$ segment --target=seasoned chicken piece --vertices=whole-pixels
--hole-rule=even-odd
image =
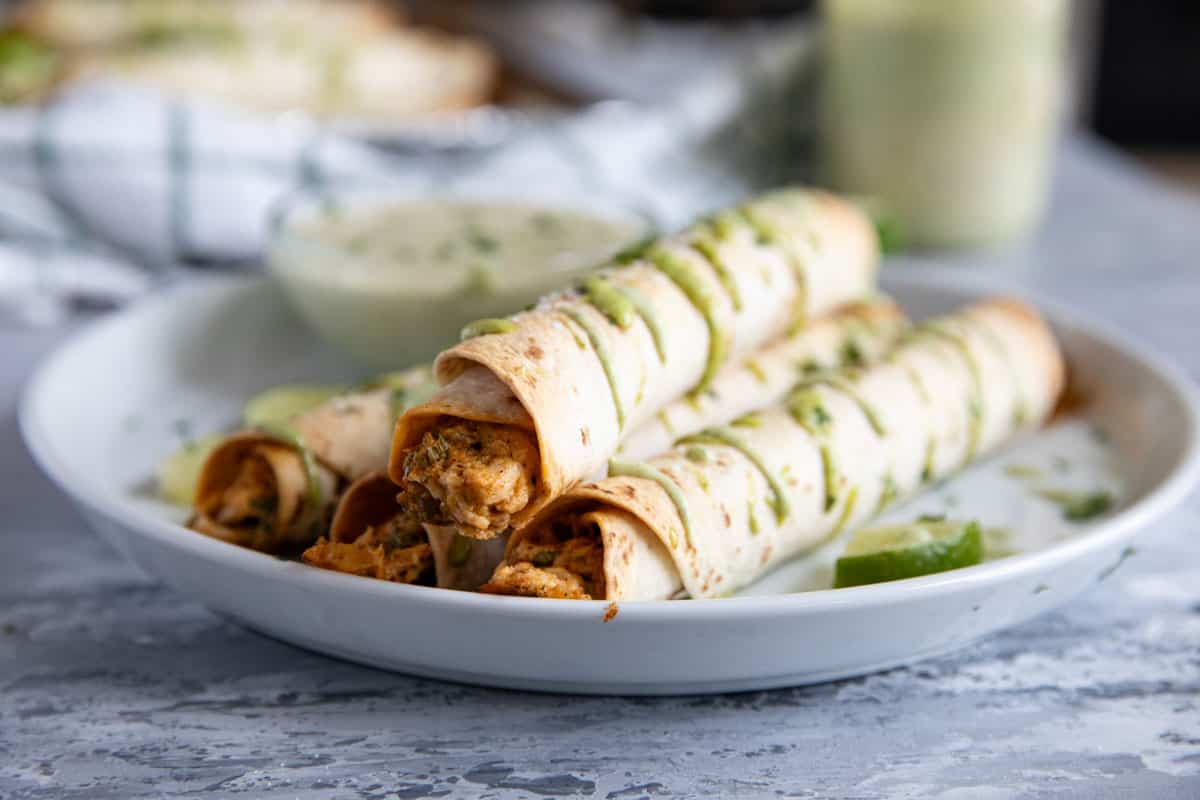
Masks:
[[[241,457],[229,459],[223,466],[229,471],[214,470],[214,475],[228,474],[228,480],[212,480],[205,491],[198,491],[196,512],[188,526],[213,538],[264,552],[283,553],[311,544],[325,528],[326,520],[322,509],[307,509],[304,501],[309,479],[302,459],[292,447],[263,441],[245,443]],[[331,492],[335,478],[327,474],[321,474],[322,490]]]
[[[576,527],[564,524],[549,526],[518,543],[480,591],[487,593],[567,599],[604,599],[603,550],[598,526],[591,522],[583,522]]]
[[[527,561],[514,564],[503,564],[498,567],[491,580],[479,590],[484,593],[560,599],[594,599],[585,590],[582,581],[579,576],[564,569],[556,567],[536,567]]]
[[[404,520],[396,519],[383,525],[370,527],[353,542],[340,542],[322,538],[301,555],[305,563],[320,568],[400,583],[433,584],[434,564],[432,551],[420,526],[411,529]]]
[[[232,524],[256,520],[269,521],[273,519],[278,505],[274,474],[266,458],[255,456],[243,461],[234,480],[222,494],[220,504],[215,513],[215,518],[219,523]]]
[[[404,477],[408,485],[402,490],[400,499],[405,505],[428,507],[428,503],[413,502],[412,494],[418,485],[438,502],[438,510],[424,521],[439,524],[455,523],[464,535],[484,539],[493,538],[508,528],[512,515],[528,505],[536,490],[539,455],[533,434],[516,427],[461,420],[424,435],[419,445],[410,452],[404,463]]]

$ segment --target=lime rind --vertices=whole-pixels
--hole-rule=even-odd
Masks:
[[[253,396],[247,403],[243,411],[243,421],[246,427],[254,428],[285,423],[297,415],[322,405],[345,391],[345,387],[325,385],[285,385],[268,389]]]
[[[956,569],[982,563],[984,552],[982,529],[978,522],[941,521],[862,529],[852,538],[843,556],[836,561],[834,589],[905,579]]]

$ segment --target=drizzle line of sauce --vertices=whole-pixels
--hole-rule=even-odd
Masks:
[[[755,358],[750,358],[745,361],[744,366],[754,377],[759,384],[768,384],[768,376],[762,365]]]
[[[704,318],[709,336],[707,361],[700,382],[690,391],[693,396],[708,388],[725,358],[726,352],[725,336],[716,315],[715,301],[711,292],[690,264],[682,259],[662,250],[652,250],[646,256],[647,260],[671,280],[683,293]]]
[[[966,342],[962,337],[934,322],[925,322],[914,330],[940,338],[953,346],[961,356],[969,372],[972,385],[972,393],[968,400],[968,444],[963,463],[968,463],[973,460],[977,452],[981,429],[983,386],[978,365]]]
[[[868,421],[872,429],[878,436],[883,437],[887,435],[887,431],[881,420],[877,411],[863,399],[853,386],[842,379],[834,376],[827,376],[810,379],[801,383],[797,388],[801,389],[810,388],[817,385],[824,385],[850,398],[859,408]]]
[[[752,205],[745,205],[737,211],[754,232],[759,243],[775,246],[783,251],[796,283],[797,295],[793,308],[793,318],[788,330],[789,335],[797,333],[807,325],[809,294],[809,283],[806,265],[804,259],[786,240],[779,232],[776,227],[757,213]]]
[[[632,326],[635,310],[630,300],[612,284],[602,276],[594,274],[583,278],[582,291],[586,300],[613,324],[622,329],[627,329]]]
[[[836,471],[831,450],[828,444],[828,435],[832,420],[823,406],[819,395],[811,389],[791,393],[786,403],[790,416],[818,444],[825,487],[823,510],[828,513],[837,502]]]
[[[725,426],[709,428],[680,440],[684,444],[716,444],[728,446],[737,450],[760,472],[771,491],[772,497],[769,503],[778,523],[783,523],[790,511],[783,489],[757,452],[752,449],[733,429]]]
[[[646,295],[634,286],[617,286],[616,290],[623,295],[648,328],[660,362],[665,364],[666,358],[662,332],[655,312]]]
[[[898,498],[898,490],[892,475],[888,474],[883,477],[883,486],[879,500],[873,513],[873,517],[881,513]]]
[[[835,526],[832,530],[829,536],[830,539],[835,538],[845,529],[853,513],[856,503],[858,495],[858,487],[856,486],[851,488],[847,496],[845,504]]]
[[[620,396],[619,387],[607,347],[599,332],[587,317],[578,310],[573,308],[564,308],[562,312],[582,329],[586,335],[601,365],[609,386],[617,419],[619,430],[623,430],[625,422],[625,412]]]
[[[1029,403],[1019,374],[1002,339],[991,327],[986,321],[971,317],[967,317],[972,325],[1000,356],[1008,373],[1014,389],[1014,404],[1012,422],[1014,427],[1019,428],[1027,422],[1029,417]]]
[[[460,334],[460,340],[464,341],[486,335],[509,333],[517,330],[517,326],[512,320],[506,319],[487,318],[473,321],[463,327]]]
[[[612,459],[609,463],[608,472],[609,476],[625,476],[654,481],[662,487],[674,505],[684,528],[685,537],[689,547],[693,546],[690,517],[687,506],[686,500],[677,484],[665,474],[648,463],[642,462],[631,462]],[[676,531],[672,529],[669,536],[671,549],[677,548],[678,542]]]
[[[702,236],[695,239],[690,243],[690,247],[698,253],[711,266],[723,288],[729,297],[735,311],[739,312],[743,310],[743,302],[733,274],[720,256],[718,249],[718,242],[713,238]]]

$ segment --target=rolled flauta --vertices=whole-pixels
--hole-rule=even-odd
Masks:
[[[643,457],[666,451],[676,437],[728,421],[754,407],[783,396],[802,374],[839,366],[869,363],[881,357],[908,323],[901,309],[888,298],[879,298],[843,307],[738,363],[725,366],[703,396],[676,401],[628,436],[620,450],[630,457]],[[419,552],[422,563],[432,564],[438,587],[474,590],[487,581],[503,557],[507,533],[485,542],[463,537],[453,525],[420,524],[421,517],[396,501],[397,487],[385,473],[375,471],[356,480],[345,492],[333,520],[330,541],[320,541],[304,554],[306,562],[319,567],[392,580],[418,575],[427,578],[425,571],[400,570]]]
[[[386,468],[395,419],[408,393],[429,382],[429,367],[419,367],[386,376],[384,386],[339,396],[268,430],[248,430],[233,434],[213,451],[202,468],[196,490],[195,512],[188,526],[207,535],[253,549],[275,553],[286,552],[310,544],[327,531],[331,516],[344,487],[359,476]]]
[[[806,320],[872,292],[878,253],[875,232],[866,216],[851,204],[819,191],[787,190],[769,194],[656,242],[636,257],[588,279],[582,290],[550,296],[531,310],[477,330],[494,332],[470,338],[440,355],[434,367],[442,389],[430,401],[407,412],[397,426],[388,472],[403,489],[401,502],[419,509],[432,497],[436,507],[431,523],[456,523],[464,534],[487,539],[526,522],[546,503],[603,467],[624,437],[682,395],[703,396],[726,360],[738,360]]]
[[[639,463],[614,462],[610,478],[577,487],[550,505],[510,540],[506,559],[483,591],[537,596],[618,599],[669,598],[682,591],[696,598],[719,596],[745,586],[777,564],[817,546],[879,513],[889,504],[951,474],[1003,443],[1021,428],[1038,425],[1048,418],[1063,387],[1064,366],[1053,336],[1038,314],[1020,301],[997,298],[915,327],[879,364],[812,377],[781,402],[733,423],[689,437],[664,455]]]
[[[320,539],[303,553],[303,560],[312,566],[400,583],[417,583],[458,590],[474,590],[487,581],[503,556],[507,539],[502,537],[483,542],[463,537],[451,526],[438,526],[421,522],[407,513],[396,501],[397,487],[383,470],[376,470],[358,478],[346,490],[338,505],[331,524],[329,537]]]

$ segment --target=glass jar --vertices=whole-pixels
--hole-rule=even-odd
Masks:
[[[1050,162],[1065,92],[1066,21],[1070,10],[1070,0],[824,0],[826,47],[821,109],[821,166],[826,179],[839,190],[868,197],[895,220],[907,242],[919,246],[959,246],[988,244],[1020,237],[1038,223],[1046,203]]]

